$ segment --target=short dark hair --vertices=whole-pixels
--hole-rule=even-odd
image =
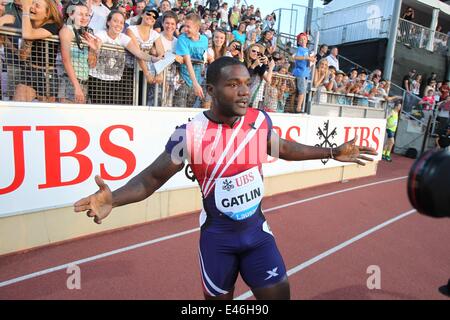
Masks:
[[[163,14],[162,19],[163,23],[167,18],[171,18],[174,19],[178,24],[178,17],[176,13],[174,11],[170,10],[168,11],[167,11]]]
[[[111,10],[107,17],[106,24],[106,29],[108,29],[109,28],[108,23],[112,18],[115,14],[120,14],[124,19],[125,20],[126,20],[125,15],[120,11],[116,9],[112,9],[114,10]]]
[[[229,57],[223,56],[225,57],[221,57],[210,64],[207,70],[206,81],[207,84],[216,85],[220,77],[222,75],[221,73],[222,69],[229,66],[238,65],[245,67],[245,65],[237,59],[230,57]]]

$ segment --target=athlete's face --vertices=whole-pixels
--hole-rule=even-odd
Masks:
[[[228,117],[242,116],[246,114],[250,95],[249,85],[250,81],[250,76],[248,70],[242,65],[233,65],[222,68],[220,77],[215,85],[208,85],[208,93],[212,96],[215,106],[223,116]]]

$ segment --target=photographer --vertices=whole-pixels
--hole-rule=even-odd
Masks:
[[[70,0],[64,9],[64,13],[68,16],[65,26],[59,32],[62,60],[65,72],[61,79],[59,97],[61,102],[65,102],[86,103],[86,98],[88,94],[88,87],[87,83],[89,76],[89,67],[95,67],[96,56],[100,46],[100,40],[93,36],[92,29],[88,28],[89,20],[89,10],[86,4],[80,1],[76,1],[76,5]],[[75,44],[72,42],[76,40]]]
[[[265,49],[261,44],[255,44],[251,46],[246,50],[244,65],[245,64],[250,74],[250,100],[248,105],[251,107],[256,107],[257,109],[259,103],[262,99],[262,93],[264,90],[264,81],[270,84],[272,81],[272,75],[275,64],[275,62],[264,55]]]

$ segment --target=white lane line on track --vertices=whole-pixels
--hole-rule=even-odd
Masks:
[[[1,282],[0,283],[0,288],[51,273],[66,269],[70,266],[74,265],[78,265],[90,262],[114,255],[157,243],[189,234],[199,231],[201,228],[194,228],[186,231],[162,237],[148,241],[125,247],[83,259],[74,261],[61,265],[39,271],[15,278]],[[319,199],[338,194],[385,183],[393,182],[399,180],[405,179],[408,177],[406,176],[390,179],[389,179],[367,184],[332,192],[320,195],[274,207],[263,210],[266,213],[279,209]]]
[[[370,235],[371,234],[391,224],[412,214],[416,212],[416,210],[411,210],[401,214],[360,234],[332,248],[303,263],[287,271],[287,275],[290,276],[302,270],[323,259],[341,250],[355,242]],[[250,290],[246,292],[235,298],[235,300],[244,300],[251,297],[254,294]]]

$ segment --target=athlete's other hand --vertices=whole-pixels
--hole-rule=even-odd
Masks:
[[[102,220],[106,218],[110,213],[112,209],[112,193],[109,187],[108,187],[100,176],[95,175],[95,181],[100,189],[95,193],[74,203],[74,212],[82,212],[87,210],[87,216],[93,218],[95,223],[101,224]]]
[[[368,147],[364,147],[356,146],[355,144],[358,138],[358,135],[352,140],[343,144],[335,149],[336,153],[334,159],[338,161],[345,162],[353,162],[364,166],[366,163],[360,160],[373,161],[373,159],[364,155],[376,155],[378,154],[375,149]]]

